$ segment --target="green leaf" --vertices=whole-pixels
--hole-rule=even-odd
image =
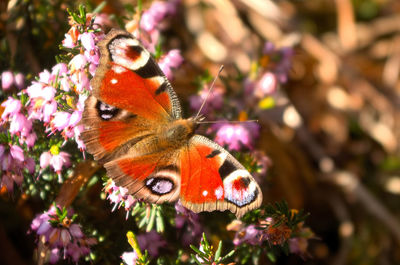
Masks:
[[[92,12],[93,14],[97,14],[101,12],[106,5],[107,3],[106,1],[102,1]]]
[[[157,208],[158,207],[153,205],[152,208],[149,220],[146,228],[146,232],[150,232],[152,229],[154,225],[156,214]]]
[[[214,260],[217,261],[219,260],[221,254],[222,248],[222,241],[219,241],[219,244],[217,250],[216,249]]]

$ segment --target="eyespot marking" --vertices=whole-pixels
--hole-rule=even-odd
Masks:
[[[170,193],[174,188],[174,184],[170,179],[162,177],[156,177],[147,179],[145,184],[148,189],[153,193],[157,195],[164,195]]]
[[[97,101],[96,106],[97,111],[101,119],[105,120],[109,120],[114,117],[119,113],[119,109],[110,105],[107,104],[100,101]]]

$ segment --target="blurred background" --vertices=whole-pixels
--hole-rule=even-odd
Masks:
[[[267,174],[262,181],[265,203],[285,199],[291,208],[303,209],[311,214],[305,223],[315,232],[316,238],[309,241],[309,257],[304,260],[294,255],[280,256],[276,264],[400,264],[400,79],[400,1],[396,0],[206,0],[182,0],[178,11],[163,34],[168,39],[167,46],[181,49],[185,62],[176,72],[172,83],[185,107],[187,116],[191,115],[188,105],[188,97],[196,93],[195,79],[207,69],[214,76],[221,64],[226,65],[222,75],[233,76],[240,72],[250,72],[266,42],[272,42],[277,48],[288,47],[293,49],[287,81],[282,83],[271,97],[274,104],[258,108],[256,112],[262,132],[255,146],[269,157]],[[47,67],[54,65],[59,44],[68,28],[66,9],[77,7],[75,1],[42,0],[0,1],[0,70],[16,69],[27,74],[28,79]],[[15,264],[26,264],[23,260],[30,260],[33,242],[22,242],[30,222],[40,207],[33,202],[16,201],[3,194],[1,204],[0,253],[14,257]],[[125,25],[129,30],[129,23],[121,18],[127,17],[126,4],[136,5],[134,1],[108,1],[102,12],[110,15],[109,28]],[[94,7],[101,1],[94,1],[86,5]],[[152,1],[143,1],[144,8]]]

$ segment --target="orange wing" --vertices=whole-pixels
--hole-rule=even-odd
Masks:
[[[86,100],[82,120],[85,127],[82,138],[86,145],[88,152],[94,155],[95,159],[104,163],[126,153],[129,148],[148,137],[155,134],[159,125],[181,118],[181,109],[175,93],[156,62],[152,58],[148,51],[141,46],[139,42],[128,33],[121,30],[111,30],[99,44],[101,56],[99,66],[91,83],[93,88],[92,95]]]

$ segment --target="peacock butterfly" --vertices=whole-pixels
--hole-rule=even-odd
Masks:
[[[226,150],[214,142],[203,136],[194,134],[200,118],[182,119],[181,108],[175,92],[158,65],[147,50],[130,33],[120,30],[111,30],[99,44],[101,56],[99,66],[91,83],[93,91],[86,101],[82,119],[85,128],[82,137],[88,152],[106,168],[108,174],[118,185],[126,188],[135,197],[151,203],[173,202],[179,199],[185,207],[195,212],[221,210],[229,210],[240,217],[247,212],[260,206],[262,199],[262,193],[257,183],[247,170]]]

